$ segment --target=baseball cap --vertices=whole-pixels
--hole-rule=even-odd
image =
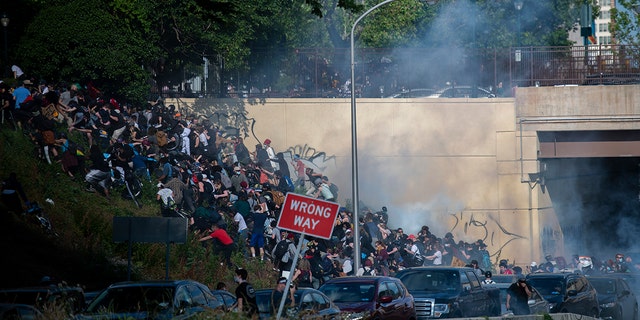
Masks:
[[[277,284],[286,284],[287,280],[287,278],[285,277],[280,277],[279,279],[278,277]]]

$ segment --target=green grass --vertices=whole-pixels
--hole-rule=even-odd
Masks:
[[[0,277],[0,287],[13,287],[35,285],[44,275],[73,284],[80,284],[88,290],[98,290],[114,282],[127,280],[127,244],[112,242],[112,219],[116,216],[159,216],[159,206],[155,200],[155,186],[151,183],[145,183],[141,202],[143,207],[139,210],[131,200],[122,199],[119,193],[113,193],[110,201],[96,193],[86,193],[83,180],[84,174],[78,174],[75,181],[63,173],[59,164],[50,165],[34,157],[34,144],[21,132],[16,132],[3,127],[0,131],[0,179],[5,180],[11,172],[16,172],[30,200],[36,202],[44,208],[59,237],[55,238],[47,235],[26,216],[3,213],[0,225],[1,249],[9,258],[4,265],[6,271]],[[218,257],[203,247],[191,234],[186,244],[170,244],[169,279],[193,279],[214,288],[217,282],[225,282],[228,288],[233,289],[233,271],[220,266]],[[132,247],[132,280],[165,279],[166,244],[135,243]],[[237,252],[232,258],[235,264],[249,270],[249,280],[257,288],[271,287],[276,277],[271,264],[246,260]],[[71,135],[72,140],[85,143],[82,137]],[[46,199],[52,199],[56,205],[46,203]]]

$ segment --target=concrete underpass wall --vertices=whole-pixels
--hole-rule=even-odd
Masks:
[[[383,206],[389,207],[391,227],[403,227],[407,232],[417,233],[422,225],[428,225],[432,232],[441,237],[450,230],[456,239],[471,242],[480,239],[487,243],[494,262],[505,259],[524,265],[541,257],[539,216],[537,208],[538,198],[536,187],[522,182],[521,170],[536,172],[536,133],[524,132],[522,141],[529,146],[523,150],[522,156],[529,161],[522,161],[520,148],[521,134],[517,126],[514,99],[357,99],[357,114],[359,174],[359,197],[361,202],[376,212]],[[284,152],[287,159],[296,152],[310,161],[340,187],[340,202],[344,204],[352,198],[351,185],[351,127],[349,99],[270,99],[262,102],[230,100],[166,101],[181,109],[189,107],[197,114],[215,115],[212,119],[238,119],[233,115],[244,114],[253,124],[245,140],[248,148],[253,151],[257,142],[269,138],[277,152]],[[553,210],[546,209],[545,215],[553,216]]]
[[[538,87],[518,88],[515,101],[516,113],[516,121],[525,139],[523,143],[525,150],[533,151],[537,149],[536,132],[549,131],[584,131],[587,135],[589,131],[604,130],[640,130],[640,85],[621,85],[619,86],[578,86],[556,87]],[[583,248],[586,243],[579,243],[590,239],[569,239],[562,231],[558,222],[559,218],[563,218],[567,213],[553,210],[549,193],[543,193],[544,188],[536,188],[537,202],[534,206],[538,206],[541,229],[541,243],[543,254],[559,254],[566,245],[565,256],[576,253],[575,249]],[[534,164],[537,159],[525,155],[524,162],[532,165],[526,167],[545,170]],[[570,224],[579,231],[587,221],[582,221],[578,219]],[[566,193],[570,193],[575,186],[566,185],[562,187]],[[576,207],[580,208],[579,202]],[[610,232],[615,233],[615,229]]]
[[[533,261],[540,261],[545,254],[564,255],[562,231],[546,190],[531,174],[540,172],[537,156],[537,130],[566,130],[590,126],[577,121],[543,123],[542,117],[576,117],[586,114],[593,117],[616,113],[628,115],[636,114],[638,90],[628,88],[613,95],[624,106],[606,109],[601,104],[612,96],[602,91],[604,87],[520,88],[515,99],[357,99],[357,114],[359,174],[359,199],[375,212],[385,205],[390,209],[390,227],[403,227],[407,232],[417,233],[422,225],[428,225],[433,233],[440,236],[451,230],[456,240],[473,241],[483,238],[494,260],[507,259],[523,266]],[[269,137],[276,152],[285,152],[285,159],[297,152],[340,187],[340,201],[343,205],[352,198],[351,185],[351,111],[349,99],[268,99],[263,101],[198,99],[165,102],[199,114],[210,115],[212,120],[233,122],[222,126],[238,127],[242,121],[248,121],[245,143],[250,150],[255,150],[255,144]],[[611,128],[612,124],[594,122],[592,128]],[[638,126],[624,121],[622,128]],[[521,121],[535,118],[536,122]]]

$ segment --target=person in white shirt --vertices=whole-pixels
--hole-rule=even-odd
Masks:
[[[181,152],[187,155],[191,155],[190,146],[190,136],[191,130],[188,126],[185,121],[180,121],[179,124],[183,129],[180,135],[180,136],[182,140],[181,148]]]
[[[13,73],[14,77],[14,79],[20,79],[23,77],[24,73],[20,67],[16,65],[12,65],[11,69]]]
[[[272,140],[268,139],[267,138],[264,142],[265,150],[266,150],[268,155],[269,161],[274,171],[280,169],[278,161],[278,159],[274,150],[270,145]]]
[[[425,257],[425,259],[432,261],[432,264],[436,266],[442,265],[442,248],[441,244],[437,243],[435,245],[435,251],[432,255],[428,256]]]
[[[248,258],[249,256],[247,249],[247,238],[248,228],[245,220],[243,216],[238,212],[234,212],[233,208],[228,208],[221,209],[222,210],[228,211],[226,212],[233,217],[234,224],[237,224],[238,234],[237,241],[240,251],[244,256]]]

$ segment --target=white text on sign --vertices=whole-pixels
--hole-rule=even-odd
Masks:
[[[302,213],[314,216],[318,216],[326,218],[330,218],[332,212],[330,207],[326,207],[312,203],[310,203],[292,200],[289,208],[299,213]],[[310,228],[314,230],[320,221],[320,220],[310,218],[305,216],[295,215],[294,220],[294,225],[304,228]]]

